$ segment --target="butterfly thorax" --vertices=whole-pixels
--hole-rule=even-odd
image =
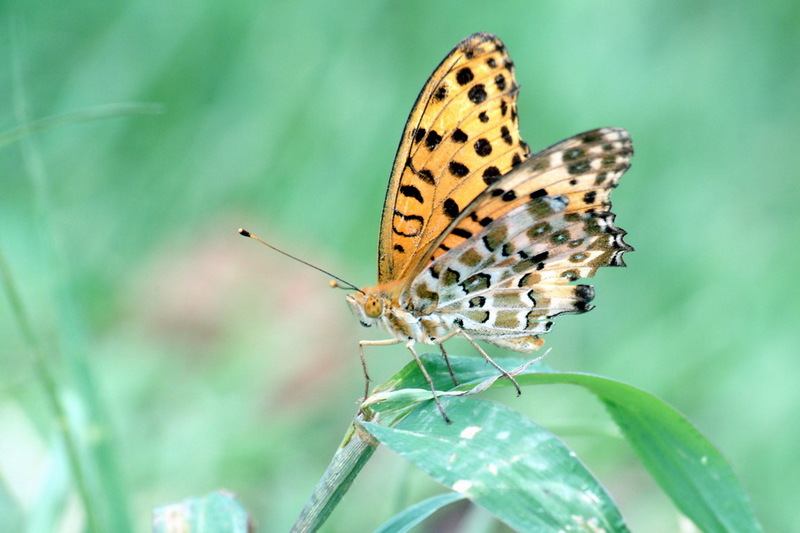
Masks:
[[[424,343],[432,343],[436,339],[443,337],[452,329],[452,325],[435,313],[427,313],[415,310],[401,299],[401,283],[389,283],[365,288],[358,292],[347,296],[347,300],[360,323],[366,327],[377,326],[383,328],[396,338],[400,340],[413,340]]]

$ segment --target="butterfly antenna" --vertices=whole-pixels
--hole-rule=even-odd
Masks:
[[[277,252],[319,271],[333,278],[337,281],[330,281],[331,287],[337,288],[350,289],[354,290],[358,292],[362,292],[359,288],[337,276],[317,266],[284,251],[268,243],[257,236],[242,228],[238,228],[238,233],[243,236],[253,239]],[[336,282],[341,282],[343,286]]]

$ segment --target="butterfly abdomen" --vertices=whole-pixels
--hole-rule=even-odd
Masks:
[[[434,344],[436,340],[445,336],[453,330],[452,319],[449,324],[439,313],[422,314],[393,305],[387,308],[383,321],[384,328],[396,338],[402,340],[409,340],[429,344]]]

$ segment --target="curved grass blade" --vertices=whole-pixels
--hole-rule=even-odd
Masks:
[[[603,487],[569,449],[558,438],[515,411],[497,403],[471,398],[442,397],[441,401],[453,420],[452,424],[445,423],[437,410],[430,402],[421,405],[392,428],[366,421],[360,424],[377,439],[411,461],[439,482],[485,508],[517,531],[591,531],[624,532],[628,531],[617,508]]]
[[[399,513],[386,522],[375,531],[375,533],[405,533],[411,530],[414,526],[418,525],[427,518],[440,509],[455,502],[465,499],[465,496],[454,492],[450,492],[432,497],[410,507]]]
[[[582,386],[593,393],[603,402],[622,433],[653,477],[680,510],[703,531],[716,532],[740,531],[757,532],[761,530],[748,498],[727,460],[685,417],[663,401],[648,393],[622,382],[591,374],[556,372],[538,363],[521,371],[515,376],[520,385],[549,384],[569,384]],[[467,391],[484,381],[493,377],[498,373],[477,357],[451,355],[450,360],[462,384],[455,388],[439,354],[425,354],[422,358],[441,390]],[[424,386],[416,364],[412,362],[388,382],[391,387]],[[412,404],[402,406],[395,403],[391,406],[399,415],[395,421],[410,411]],[[525,361],[518,358],[501,359],[506,368],[518,367]],[[509,386],[508,380],[499,379],[492,386]],[[466,398],[450,398],[456,403]]]
[[[92,106],[87,108],[58,115],[48,116],[8,130],[0,132],[0,148],[37,133],[62,126],[121,116],[137,114],[159,114],[164,112],[165,108],[162,104],[154,103],[125,102],[119,103]]]
[[[578,373],[540,373],[517,378],[520,384],[572,384],[581,386],[592,392],[602,401],[623,434],[652,476],[679,509],[704,532],[757,532],[762,530],[756,518],[746,494],[728,461],[682,414],[655,396],[625,383],[594,375]]]

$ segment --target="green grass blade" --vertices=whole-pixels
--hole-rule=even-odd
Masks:
[[[22,507],[11,492],[2,478],[0,478],[0,531],[24,531],[24,515]]]
[[[180,533],[188,531],[195,533],[248,533],[250,522],[249,515],[239,501],[232,495],[222,491],[217,491],[204,497],[191,499],[185,501],[156,508],[153,513],[152,532],[157,533]]]
[[[576,373],[552,373],[521,377],[520,383],[556,383],[580,385],[597,395],[604,404],[626,438],[650,473],[679,509],[704,532],[756,532],[761,530],[748,498],[727,460],[683,415],[653,395],[625,383],[598,376]]]
[[[466,497],[456,492],[450,492],[432,497],[412,506],[397,514],[378,528],[374,533],[405,533],[411,530],[411,528],[419,524],[438,510],[448,505],[464,499]]]
[[[0,247],[0,282],[4,288],[19,330],[27,345],[33,360],[35,372],[54,420],[55,432],[61,444],[72,475],[72,479],[84,505],[88,531],[97,531],[97,520],[88,481],[80,457],[80,447],[76,427],[69,422],[66,408],[58,391],[58,386],[48,360],[34,332],[18,291],[10,268],[5,259],[2,249]],[[43,523],[50,524],[54,509],[62,507],[66,492],[61,483],[47,484],[40,503],[45,511],[40,518],[32,517],[33,524]],[[58,464],[62,454],[55,453],[55,464]]]
[[[31,352],[36,373],[51,412],[53,430],[62,442],[67,458],[73,483],[83,506],[86,531],[112,531],[123,533],[131,530],[126,498],[111,436],[111,427],[105,412],[105,403],[101,397],[88,360],[81,298],[75,293],[65,257],[58,245],[51,216],[54,209],[50,202],[50,190],[44,157],[34,138],[29,136],[30,128],[27,93],[23,79],[16,25],[10,27],[12,79],[12,100],[14,115],[21,128],[12,138],[20,141],[20,148],[26,174],[32,186],[35,199],[35,224],[31,224],[30,232],[40,232],[44,246],[44,268],[55,280],[53,295],[59,323],[53,335],[58,341],[55,348],[45,350],[40,339],[42,332],[34,330],[5,258],[0,256],[1,276],[19,329]],[[55,119],[48,119],[37,127],[46,127],[78,120],[73,115]],[[87,120],[105,114],[119,114],[120,110],[107,108],[98,113],[90,111],[83,119]],[[49,502],[58,502],[57,495],[47,492]],[[68,391],[74,402],[66,402],[62,399]],[[47,504],[48,511],[56,506]]]
[[[295,533],[305,533],[317,531],[319,527],[323,524],[344,495],[349,489],[355,478],[375,451],[378,443],[371,439],[368,434],[361,432],[355,425],[351,425],[343,441],[301,512],[291,531]]]
[[[159,114],[164,112],[165,108],[162,104],[154,103],[124,102],[111,104],[97,105],[75,111],[34,120],[14,128],[0,132],[0,148],[34,134],[58,127],[108,118],[137,114]]]
[[[439,482],[488,510],[515,530],[529,532],[562,531],[567,527],[574,531],[590,531],[598,527],[610,532],[628,531],[616,506],[602,486],[568,448],[558,438],[518,413],[500,404],[472,398],[443,397],[441,401],[452,419],[452,424],[445,423],[436,408],[429,402],[421,405],[392,428],[365,421],[362,425],[380,441],[411,461]]]
[[[686,418],[661,400],[646,392],[621,382],[588,374],[555,372],[541,365],[534,365],[520,372],[516,378],[521,385],[547,384],[569,384],[582,386],[599,397],[644,465],[677,507],[701,529],[710,532],[748,532],[761,530],[748,498],[726,459]],[[496,375],[496,371],[478,357],[450,356],[451,362],[462,383],[454,387],[440,354],[425,354],[422,359],[441,391],[467,391],[482,381]],[[379,420],[390,425],[410,412],[411,407],[431,397],[418,392],[407,396],[408,403],[402,404],[403,392],[387,394],[387,405],[375,404],[372,408],[379,412]],[[379,390],[412,387],[424,388],[424,383],[415,363],[410,363]],[[525,362],[517,358],[503,359],[505,367],[511,369]],[[455,406],[466,397],[447,397],[447,406]],[[493,385],[510,386],[508,380],[500,379]],[[386,416],[386,408],[395,418]]]

